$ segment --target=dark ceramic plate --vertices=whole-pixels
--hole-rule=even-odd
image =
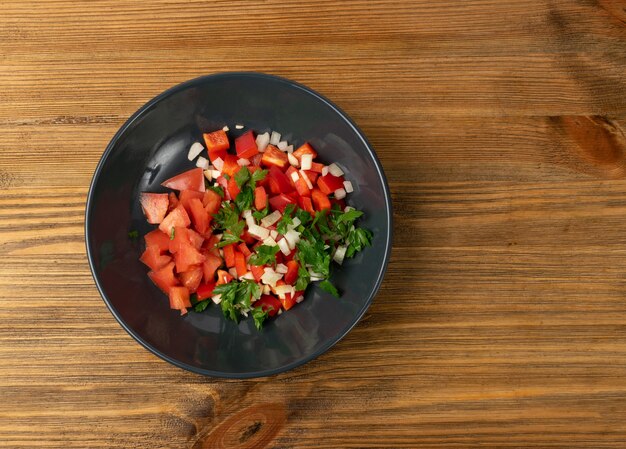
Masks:
[[[363,315],[380,287],[390,254],[392,227],[391,199],[382,168],[374,152],[363,135],[346,115],[329,101],[306,87],[285,79],[256,73],[224,73],[195,79],[172,88],[153,99],[132,116],[113,137],[96,169],[88,196],[86,211],[86,243],[91,270],[102,297],[117,320],[138,342],[158,356],[184,369],[211,376],[242,378],[272,375],[298,366],[322,354],[343,337]],[[218,306],[199,314],[191,312],[183,317],[169,308],[168,299],[148,280],[146,267],[137,261],[142,251],[143,235],[153,228],[144,219],[138,200],[140,191],[162,192],[161,181],[194,166],[186,157],[189,146],[196,141],[202,142],[201,132],[222,128],[225,124],[230,125],[232,137],[250,128],[262,132],[270,129],[283,133],[284,138],[296,146],[308,140],[318,151],[323,162],[337,162],[348,171],[347,177],[353,181],[356,191],[349,196],[349,204],[366,212],[361,224],[374,232],[373,245],[334,271],[332,279],[343,294],[338,300],[316,287],[310,287],[303,302],[267,324],[261,332],[256,330],[250,318],[237,324],[223,318]],[[129,239],[129,231],[139,231],[139,239]],[[233,126],[239,122],[247,128],[237,132]]]

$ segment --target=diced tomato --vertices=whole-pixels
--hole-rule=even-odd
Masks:
[[[236,152],[238,157],[241,158],[249,159],[257,154],[258,154],[258,150],[253,132],[250,130],[235,139]]]
[[[279,299],[282,304],[283,307],[286,311],[290,309],[296,304],[295,297],[292,297],[291,293],[286,293],[284,299],[280,298]]]
[[[186,171],[163,182],[161,185],[168,188],[181,191],[184,190],[193,190],[201,192],[205,191],[204,177],[202,168],[193,168],[193,169]]]
[[[158,229],[155,229],[144,236],[146,247],[153,245],[155,245],[159,247],[161,253],[169,250],[169,244],[170,240],[169,236]]]
[[[258,300],[252,305],[255,307],[261,307],[263,311],[267,312],[269,316],[275,316],[281,308],[281,303],[278,299],[271,295],[262,295],[259,300]]]
[[[197,232],[192,229],[187,229],[187,237],[190,244],[197,249],[201,248],[205,238]]]
[[[238,158],[235,155],[227,154],[224,160],[224,164],[222,169],[222,173],[228,175],[232,178],[241,168],[237,162]]]
[[[312,162],[311,171],[318,174],[321,174],[323,170],[324,166],[324,165],[320,163]]]
[[[228,181],[225,177],[221,176],[219,176],[216,180],[219,186],[223,189],[224,193],[224,200],[231,200],[235,198],[231,198],[228,188]]]
[[[216,285],[215,281],[211,281],[211,282],[204,283],[199,285],[196,292],[198,300],[201,301],[209,298],[213,295],[213,291]]]
[[[317,180],[320,174],[311,170],[304,170],[304,171],[312,184],[315,185]]]
[[[298,277],[299,264],[296,260],[291,260],[286,263],[286,265],[288,269],[287,273],[284,275],[284,282],[287,284],[293,285],[296,281]]]
[[[276,263],[276,264],[283,263],[284,261],[284,257],[282,252],[280,251],[278,252],[277,252],[275,257]]]
[[[201,266],[193,266],[188,270],[179,274],[180,282],[181,280],[182,285],[188,288],[190,293],[195,293],[202,279],[203,275],[203,270]]]
[[[179,197],[180,204],[184,207],[188,214],[191,214],[191,209],[189,204],[190,200],[194,198],[202,200],[207,192],[201,192],[190,190],[184,190],[180,192]]]
[[[260,282],[261,281],[261,277],[264,275],[264,271],[265,267],[263,266],[250,265],[250,270],[252,273],[256,282]]]
[[[140,201],[143,212],[147,219],[148,223],[153,224],[158,224],[162,222],[167,213],[169,204],[169,195],[164,193],[165,194],[147,193],[145,192],[140,194]]]
[[[209,189],[204,194],[202,201],[203,205],[212,218],[212,216],[219,211],[221,203],[221,196],[214,191]]]
[[[272,209],[273,210],[277,210],[283,213],[287,204],[295,204],[296,202],[291,196],[284,194],[280,194],[275,196],[274,196],[269,199],[269,203]]]
[[[185,242],[181,242],[178,252],[176,252],[174,258],[176,265],[176,271],[179,273],[189,270],[190,267],[194,265],[198,265],[204,262],[206,258],[195,248],[189,243]]]
[[[307,197],[311,195],[311,191],[308,186],[308,185],[301,175],[295,183],[296,190],[299,196],[305,196]]]
[[[187,227],[191,224],[190,219],[187,213],[182,205],[179,205],[167,215],[160,224],[159,227],[160,230],[168,235],[170,235],[172,228],[177,226],[182,227]]]
[[[260,166],[262,158],[263,155],[260,153],[255,155],[250,159],[252,166]]]
[[[140,261],[149,267],[151,270],[156,271],[166,265],[171,261],[171,257],[167,255],[161,255],[161,251],[158,245],[151,245],[153,246],[148,246],[140,258]]]
[[[230,244],[223,247],[225,263],[227,268],[231,268],[235,266],[235,244],[233,243],[234,244]]]
[[[170,212],[178,206],[179,202],[178,198],[174,192],[170,192],[169,195],[169,200],[168,213]]]
[[[190,299],[190,295],[189,291],[187,287],[171,287],[169,291],[169,295],[170,307],[175,310],[180,310],[182,316],[187,313],[187,308],[191,306]]]
[[[227,183],[227,187],[229,194],[232,199],[235,199],[240,192],[240,188],[238,186],[234,177],[234,176],[229,179]]]
[[[148,275],[155,285],[160,288],[163,292],[167,294],[172,286],[179,285],[179,280],[175,277],[174,272],[175,262],[171,262],[166,265],[157,271],[150,271]]]
[[[279,189],[279,193],[288,193],[293,191],[293,187],[290,182],[288,176],[275,166],[271,166],[269,169],[269,174],[270,180],[274,180]]]
[[[292,153],[300,162],[302,155],[307,154],[311,154],[314,160],[317,156],[317,153],[308,142],[305,143]]]
[[[205,260],[203,263],[203,268],[204,282],[208,283],[213,281],[217,270],[222,264],[222,258],[208,251],[205,255]]]
[[[173,254],[178,252],[182,243],[191,243],[188,234],[188,228],[182,227],[174,227],[174,238],[169,241],[169,252]]]
[[[267,194],[264,187],[262,186],[258,186],[255,188],[254,195],[254,200],[255,208],[258,210],[263,210],[267,205]]]
[[[237,273],[238,277],[240,277],[246,274],[248,270],[247,269],[246,262],[244,254],[238,251],[235,251],[234,255],[235,259],[235,266]]]
[[[272,145],[268,145],[268,146],[263,154],[261,161],[262,164],[267,167],[275,166],[281,169],[285,169],[289,163],[287,154],[283,152],[276,147]]]
[[[204,242],[203,247],[205,249],[210,253],[216,256],[220,257],[219,250],[215,245],[219,242],[219,238],[216,235],[212,234],[205,240],[205,244]]]
[[[203,136],[207,150],[211,156],[211,152],[217,152],[224,151],[228,150],[230,146],[228,138],[226,133],[223,129],[209,133],[204,133]]]
[[[240,250],[246,258],[250,256],[252,254],[245,242],[243,242],[238,245],[239,252]]]
[[[322,176],[317,179],[317,185],[321,191],[327,195],[335,192],[333,191],[340,189],[344,187],[344,177],[336,177],[330,174],[325,175],[327,176]]]
[[[234,279],[232,275],[231,274],[227,272],[222,270],[218,270],[217,272],[217,276],[218,280],[217,279],[216,285],[218,285],[225,284],[230,282]]]
[[[299,207],[313,215],[314,211],[311,198],[307,197],[299,197],[298,200]]]
[[[330,209],[331,204],[327,196],[319,190],[314,188],[311,193],[313,203],[316,211],[322,211],[320,210]]]
[[[203,206],[201,200],[193,197],[190,201],[191,215],[192,220],[195,228],[199,233],[204,234],[207,230],[209,226],[210,220],[208,213]]]

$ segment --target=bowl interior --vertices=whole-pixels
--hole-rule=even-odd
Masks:
[[[343,336],[363,314],[380,285],[389,253],[391,234],[390,200],[382,169],[367,144],[350,122],[328,102],[307,89],[283,79],[257,74],[223,74],[196,79],[169,90],[146,105],[126,123],[111,142],[94,176],[87,207],[86,236],[91,267],[97,284],[107,304],[120,323],[142,344],[163,358],[181,367],[209,375],[231,377],[249,377],[272,374],[301,364],[325,351]],[[257,131],[275,130],[283,134],[283,138],[296,145],[309,141],[318,151],[323,162],[338,162],[353,183],[356,191],[349,196],[349,204],[366,212],[361,224],[374,232],[373,245],[333,271],[332,279],[343,294],[340,300],[315,287],[310,287],[303,302],[257,331],[250,319],[237,324],[223,318],[218,306],[211,306],[202,314],[190,313],[183,318],[169,308],[167,297],[154,286],[146,275],[148,269],[138,261],[143,248],[143,235],[154,228],[145,222],[138,200],[140,192],[165,192],[160,184],[166,179],[194,166],[185,156],[192,142],[202,141],[201,133],[217,129],[229,125],[233,137],[251,128]],[[129,232],[137,230],[139,239],[129,238]],[[234,124],[245,124],[245,129],[236,131]]]

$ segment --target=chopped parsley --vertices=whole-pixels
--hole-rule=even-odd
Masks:
[[[242,312],[250,312],[252,302],[260,298],[261,294],[261,287],[255,281],[245,279],[241,281],[232,281],[226,284],[222,284],[216,287],[213,292],[214,295],[221,294],[221,299],[220,306],[225,317],[237,322],[242,314]]]
[[[252,265],[260,266],[268,264],[272,264],[272,265],[276,263],[276,255],[279,250],[279,246],[260,245],[256,250],[256,253],[252,254],[248,262]]]
[[[170,233],[170,240],[174,240],[175,236],[175,229],[176,228],[172,227]]]
[[[329,293],[338,298],[340,297],[340,296],[335,286],[328,280],[324,280],[319,283],[319,287],[323,290]]]

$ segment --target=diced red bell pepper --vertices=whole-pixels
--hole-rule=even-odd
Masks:
[[[297,170],[294,166],[289,166],[285,172],[285,174],[287,177],[292,187],[295,188],[295,183],[292,176],[293,176],[293,173],[296,173],[299,178],[298,168]]]
[[[299,207],[313,215],[314,211],[311,198],[307,197],[299,197],[298,200]]]
[[[245,243],[249,245],[253,244],[257,242],[257,239],[253,236],[250,234],[249,234],[247,230],[245,230],[240,237]]]
[[[246,274],[247,273],[247,269],[246,262],[244,254],[238,251],[235,251],[235,266],[237,273],[238,277],[240,277]]]
[[[288,176],[275,166],[271,166],[269,169],[270,184],[273,180],[278,187],[279,193],[289,193],[293,191],[293,187],[290,182]]]
[[[296,202],[291,196],[284,194],[281,194],[274,196],[269,199],[269,203],[272,210],[277,210],[282,213],[283,213],[285,209],[288,204],[295,204]]]
[[[207,192],[201,192],[190,190],[184,190],[180,192],[179,197],[180,204],[184,207],[188,214],[191,214],[191,209],[189,204],[190,200],[194,198],[202,200]]]
[[[233,243],[234,244],[230,244],[223,247],[224,257],[225,263],[227,268],[231,268],[235,266],[235,244]]]
[[[168,235],[171,233],[171,229],[177,226],[182,227],[188,227],[191,223],[188,215],[183,206],[179,204],[179,205],[166,216],[160,224],[159,227],[160,230]]]
[[[268,146],[263,154],[261,161],[262,165],[268,167],[275,166],[279,168],[284,170],[289,163],[287,154],[283,152],[276,147],[272,145],[268,145]]]
[[[202,264],[205,260],[205,256],[201,253],[189,243],[185,242],[181,242],[178,252],[174,255],[174,259],[176,264],[176,271],[179,273],[189,270],[190,266]]]
[[[292,297],[291,293],[287,293],[286,295],[285,293],[285,298],[279,298],[280,302],[281,302],[283,307],[286,311],[289,310],[296,304],[295,297]]]
[[[258,150],[253,132],[250,130],[235,139],[236,152],[238,157],[241,158],[249,159],[258,154]]]
[[[255,188],[254,195],[254,200],[255,208],[258,210],[263,210],[267,205],[267,194],[264,187],[262,186],[258,186]]]
[[[255,155],[250,159],[252,166],[260,166],[262,158],[263,155],[260,153]]]
[[[179,274],[179,278],[183,286],[187,287],[190,293],[195,293],[202,279],[203,275],[203,271],[201,266],[193,266],[188,270]]]
[[[331,204],[327,196],[319,190],[314,188],[311,192],[312,200],[316,211],[320,211],[330,209]]]
[[[234,155],[230,154],[227,154],[224,159],[224,165],[223,163],[222,173],[228,175],[232,178],[241,168],[237,162],[238,158]]]
[[[296,190],[299,196],[306,197],[310,196],[311,195],[311,191],[303,177],[300,175],[298,179],[295,183]]]
[[[278,299],[271,295],[262,295],[259,300],[258,300],[252,305],[255,307],[261,307],[263,311],[267,312],[269,316],[275,316],[281,308],[281,303]]]
[[[156,271],[150,271],[148,275],[155,285],[161,289],[167,295],[172,286],[179,285],[179,281],[174,274],[175,263],[173,261]]]
[[[205,187],[203,171],[201,168],[194,168],[166,180],[161,185],[168,188],[181,191],[184,190],[195,190],[201,192],[205,192]]]
[[[320,174],[311,170],[304,170],[304,174],[305,172],[307,176],[311,183],[311,184],[315,185],[317,180]]]
[[[169,195],[164,193],[165,194],[147,193],[145,192],[140,194],[140,202],[143,212],[147,219],[148,223],[153,224],[157,224],[161,223],[167,214],[169,203]]]
[[[224,193],[224,200],[231,200],[235,198],[231,198],[228,188],[228,181],[225,177],[221,176],[219,176],[216,180],[219,186],[223,189]]]
[[[310,171],[315,172],[313,173],[321,174],[323,170],[324,166],[324,165],[320,163],[312,162],[312,165]]]
[[[302,155],[307,154],[311,154],[314,160],[317,156],[317,153],[308,142],[303,143],[298,149],[293,152],[293,154],[300,162]]]
[[[260,282],[261,281],[261,277],[264,275],[264,271],[265,267],[263,266],[250,265],[250,270],[252,273],[256,282]]]
[[[283,263],[293,260],[297,252],[298,251],[294,249],[287,255],[283,255]]]
[[[195,228],[200,234],[204,234],[208,230],[210,222],[209,214],[208,213],[203,206],[201,200],[197,198],[193,198],[190,200],[191,216]]]
[[[217,255],[210,252],[205,252],[205,260],[203,263],[203,270],[204,282],[207,283],[214,281],[215,274],[217,270],[222,264],[222,259]]]
[[[190,299],[190,295],[189,291],[187,287],[182,287],[174,286],[176,287],[171,287],[168,293],[169,294],[170,308],[176,310],[180,310],[182,316],[187,313],[187,308],[191,307]]]
[[[246,258],[248,257],[252,254],[245,242],[243,242],[238,245],[239,252],[240,251]]]
[[[327,195],[334,193],[334,191],[340,189],[344,187],[344,177],[336,177],[330,174],[325,175],[327,176],[322,176],[317,179],[317,185],[321,191]]]
[[[147,248],[149,246],[155,245],[159,248],[161,253],[166,252],[164,251],[169,251],[169,244],[170,240],[169,236],[158,229],[156,229],[144,235],[144,240]]]
[[[286,284],[293,285],[296,281],[298,277],[299,263],[294,260],[289,260],[286,264],[288,270],[283,279]]]
[[[203,134],[204,141],[208,152],[209,158],[212,162],[219,157],[223,158],[230,146],[228,138],[226,134],[222,129],[217,131]]]
[[[227,187],[229,194],[232,199],[235,199],[240,192],[240,188],[238,186],[234,177],[234,176],[228,180]]]
[[[148,246],[140,258],[140,261],[149,267],[151,270],[156,271],[166,265],[171,261],[171,257],[167,255],[161,255],[161,251],[158,245],[152,245]]]
[[[201,301],[212,297],[213,295],[213,291],[216,285],[215,281],[211,281],[211,282],[204,283],[199,285],[196,292],[198,301]]]
[[[231,274],[227,272],[222,270],[218,270],[217,273],[217,280],[216,285],[220,285],[225,284],[230,282],[234,279],[232,275]]]
[[[209,189],[204,194],[202,201],[203,205],[208,213],[212,216],[219,211],[221,203],[221,196],[214,191]]]

